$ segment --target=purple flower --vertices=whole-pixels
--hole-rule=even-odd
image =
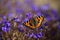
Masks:
[[[30,38],[33,37],[34,34],[32,34],[34,33],[30,34],[29,38],[30,36]]]
[[[43,37],[41,35],[37,35],[39,39],[40,38]]]
[[[60,25],[59,23],[58,28],[60,31]]]
[[[33,5],[31,6],[32,10],[33,10],[37,12],[38,11],[38,7],[35,5]]]
[[[6,27],[2,27],[2,30],[6,32],[7,32],[7,28]]]
[[[37,12],[37,16],[42,16],[42,13],[41,12]]]
[[[52,16],[54,19],[58,19],[58,14],[56,10],[54,9],[52,9],[51,12]]]
[[[11,26],[10,22],[6,21],[3,21],[3,22],[4,25],[2,25],[8,28]]]
[[[3,21],[0,21],[0,25],[2,22]]]
[[[48,10],[49,8],[49,4],[41,6],[41,9],[44,10]]]
[[[5,27],[2,27],[2,31],[7,32],[10,30],[10,26],[9,28]]]
[[[33,14],[29,12],[30,13],[26,13],[26,17],[29,19],[32,18]]]
[[[36,38],[41,38],[42,37],[42,33],[41,32],[38,34],[39,33],[35,34],[34,35],[33,37]]]
[[[13,17],[13,13],[8,13],[8,17],[10,18]]]
[[[24,22],[26,22],[30,19],[26,18],[25,17]]]
[[[52,18],[50,17],[46,17],[47,22],[48,21],[52,20]]]
[[[6,16],[2,16],[4,17],[2,18],[6,20],[7,17]]]
[[[16,22],[17,22],[21,21],[17,18],[14,18],[12,19]]]
[[[32,37],[37,38],[39,38],[35,35]]]
[[[44,23],[45,26],[49,26],[48,25],[47,21],[46,23]]]
[[[40,35],[41,38],[43,35],[43,33],[41,32],[37,35]]]
[[[15,21],[19,22],[21,20],[17,19]]]
[[[20,8],[16,8],[16,13],[19,14],[23,13],[23,10]]]
[[[51,9],[51,13],[55,15],[57,14],[57,10],[53,9]]]
[[[11,24],[9,22],[5,23],[9,26],[11,26]]]

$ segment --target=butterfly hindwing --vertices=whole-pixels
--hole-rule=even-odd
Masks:
[[[41,26],[44,19],[44,17],[40,16],[39,16],[37,20],[38,20],[38,24],[36,26],[37,28]]]

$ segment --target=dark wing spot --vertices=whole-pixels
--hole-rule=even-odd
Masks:
[[[28,24],[28,21],[27,22]]]
[[[41,17],[39,16],[38,16],[39,18]]]
[[[30,22],[30,26],[34,26],[31,24]]]

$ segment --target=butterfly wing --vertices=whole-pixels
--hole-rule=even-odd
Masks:
[[[32,25],[32,20],[30,20],[24,23],[23,24],[28,27],[34,29],[35,28],[33,24]]]
[[[44,19],[44,17],[42,16],[40,16],[36,18],[36,20],[38,23],[36,26],[36,28],[40,27]]]

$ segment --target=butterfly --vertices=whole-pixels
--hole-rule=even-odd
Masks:
[[[30,28],[33,29],[37,28],[41,26],[44,19],[44,17],[42,16],[37,16],[39,17],[32,18],[26,22],[23,23],[24,26],[25,24],[25,26]]]

